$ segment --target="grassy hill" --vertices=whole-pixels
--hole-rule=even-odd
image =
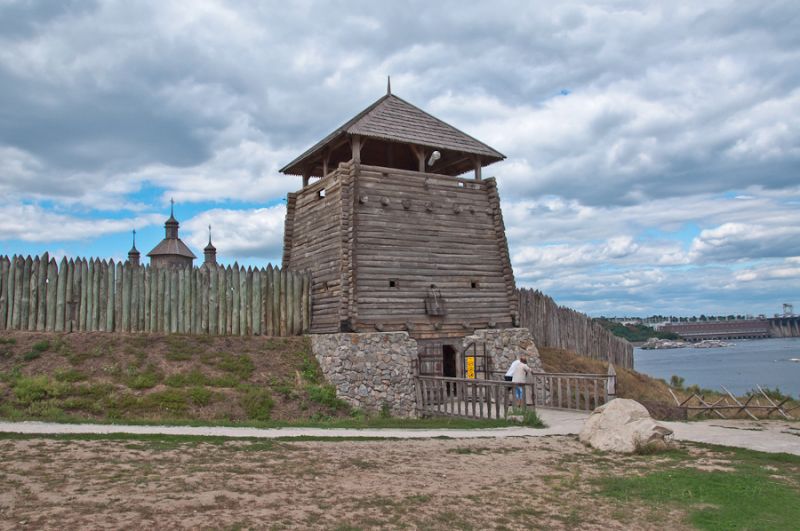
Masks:
[[[134,335],[74,333],[62,335],[18,332],[0,334],[0,417],[9,419],[38,418],[70,420],[96,420],[257,421],[314,419],[350,416],[350,408],[335,397],[334,389],[324,384],[318,365],[311,354],[307,338],[285,338]]]

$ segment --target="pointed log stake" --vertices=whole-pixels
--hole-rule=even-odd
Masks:
[[[36,331],[44,331],[46,327],[46,301],[47,279],[49,260],[49,252],[44,252],[41,257],[38,270],[37,303]]]
[[[771,411],[776,411],[788,420],[792,420],[792,417],[787,414],[783,409],[782,406],[792,398],[788,397],[786,398],[777,405],[766,393],[761,386],[757,384],[758,391],[764,396],[764,398],[774,407],[768,410],[767,415],[768,416],[773,412]]]
[[[268,336],[274,336],[273,315],[273,307],[272,298],[274,290],[272,266],[270,263],[266,269],[265,280],[266,287],[264,301],[263,299],[264,309],[264,316],[265,334]]]
[[[750,396],[745,405],[742,405],[740,401],[724,386],[721,386],[722,388],[740,408],[734,415],[734,416],[739,414],[743,411],[754,420],[758,420],[758,418],[753,415],[748,409],[747,411],[747,405],[753,397],[753,395]]]
[[[53,257],[48,264],[48,278],[46,298],[47,299],[46,320],[46,330],[52,333],[55,329],[55,320],[57,300],[57,278],[58,274],[56,262]]]
[[[58,271],[58,275],[56,301],[56,312],[55,331],[60,332],[64,331],[65,315],[66,283],[68,279],[67,270],[67,262],[66,258],[62,258]]]
[[[21,287],[21,298],[19,322],[18,330],[27,330],[28,318],[30,307],[30,285],[31,271],[33,262],[29,255],[25,260],[23,267],[23,273]]]
[[[78,297],[76,296],[75,271],[75,262],[71,258],[66,265],[66,279],[65,310],[66,314],[65,319],[65,331],[70,333],[77,330],[77,326],[76,319],[78,307]]]
[[[9,260],[8,285],[6,289],[7,295],[7,300],[6,321],[5,328],[8,330],[13,330],[13,308],[15,304],[15,287],[16,265],[16,255],[13,255]]]
[[[10,262],[7,256],[2,256],[0,259],[0,330],[5,330],[7,326],[8,298],[9,277],[10,271]]]
[[[205,302],[207,292],[208,304],[208,329],[211,334],[219,334],[219,317],[218,294],[219,290],[218,279],[218,268],[213,265],[207,265],[205,269],[204,277],[208,277],[208,282],[207,289],[203,288],[203,298]]]
[[[30,309],[28,317],[27,327],[28,331],[36,331],[36,321],[38,314],[39,273],[40,258],[37,256],[33,261],[31,269],[30,288]]]

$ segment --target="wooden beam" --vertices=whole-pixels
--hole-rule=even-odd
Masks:
[[[352,155],[352,159],[354,163],[360,164],[361,160],[361,154],[362,140],[360,135],[353,135],[351,142]]]
[[[303,178],[303,182],[302,183],[304,189],[307,185],[308,186],[311,174],[310,170],[305,170],[302,177]]]
[[[424,148],[412,144],[408,144],[411,150],[418,161],[418,171],[424,173],[425,171],[425,155]]]
[[[330,150],[326,149],[323,154],[322,159],[322,176],[323,178],[327,176],[330,156]]]
[[[481,181],[482,179],[481,171],[482,169],[481,159],[479,155],[474,157],[475,169],[475,180],[477,181]]]

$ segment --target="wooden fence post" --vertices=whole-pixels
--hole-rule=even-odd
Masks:
[[[49,260],[49,253],[45,251],[42,255],[39,263],[38,272],[37,301],[37,308],[36,331],[44,331],[46,326],[46,301],[47,279]]]
[[[262,321],[263,307],[261,303],[263,299],[262,280],[262,270],[257,267],[253,269],[253,290],[251,303],[252,313],[253,335],[262,335],[263,322]]]
[[[23,282],[25,263],[24,257],[18,256],[15,259],[13,308],[12,323],[11,329],[16,330],[20,330],[20,317],[22,302]]]
[[[280,284],[279,301],[280,309],[279,307],[280,323],[280,336],[288,336],[288,323],[287,318],[288,314],[287,307],[287,285],[288,281],[286,268],[282,268],[280,272]]]
[[[266,268],[265,275],[265,287],[266,287],[262,303],[264,307],[264,316],[265,334],[269,336],[274,336],[273,311],[273,294],[274,290],[273,277],[273,268],[271,264]]]
[[[58,270],[58,275],[56,301],[56,314],[55,331],[60,332],[64,331],[65,315],[66,283],[68,279],[67,268],[67,261],[65,257],[61,261]]]
[[[203,275],[207,280],[207,285],[202,289],[204,305],[207,298],[208,330],[209,334],[219,334],[219,318],[218,293],[219,289],[218,282],[218,267],[212,264],[203,265],[204,271]]]
[[[27,330],[28,319],[30,308],[30,281],[33,262],[29,255],[25,260],[23,267],[21,308],[19,330]]]
[[[38,297],[39,275],[39,264],[40,260],[38,256],[32,261],[29,291],[30,293],[30,310],[28,316],[27,326],[26,327],[28,331],[35,331],[36,327],[36,320],[38,313]]]
[[[8,295],[10,264],[8,257],[2,256],[0,259],[0,330],[5,330],[7,326]]]

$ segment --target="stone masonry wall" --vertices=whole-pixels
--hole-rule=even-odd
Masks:
[[[532,338],[530,331],[526,328],[511,328],[509,329],[484,329],[476,330],[473,335],[463,338],[462,348],[466,347],[471,341],[486,342],[486,353],[491,359],[494,370],[505,372],[516,358],[525,355],[528,360],[528,365],[536,372],[544,372],[538,350]]]
[[[337,396],[356,408],[369,412],[380,412],[386,403],[392,416],[405,417],[415,417],[414,363],[417,357],[417,343],[405,332],[315,334],[311,336],[313,352],[321,367],[326,380],[336,387]]]

